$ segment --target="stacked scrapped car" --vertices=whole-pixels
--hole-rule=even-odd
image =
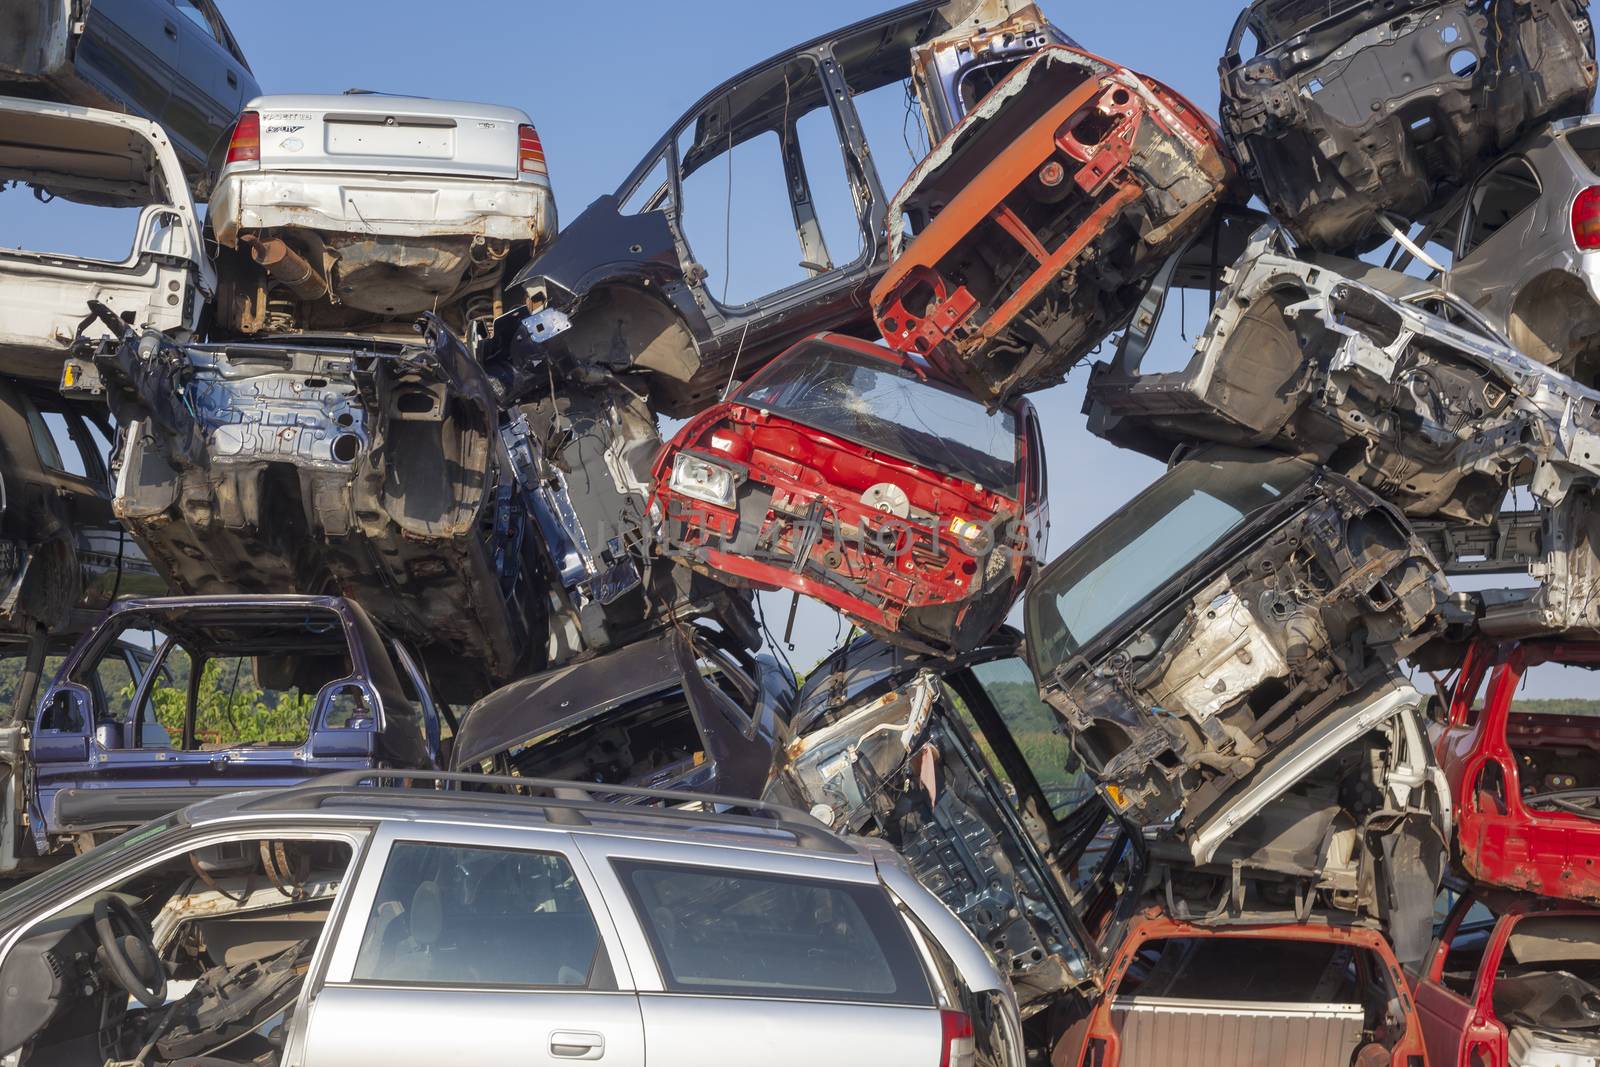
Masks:
[[[747,381],[727,400],[690,420],[656,461],[654,505],[665,523],[665,551],[725,581],[805,592],[892,641],[951,652],[981,642],[1001,623],[1043,552],[1047,528],[1044,461],[1036,414],[1026,400],[1014,400],[992,414],[968,396],[928,380],[920,361],[844,336],[823,334],[798,344]]]
[[[117,513],[175,591],[198,594],[281,591],[347,594],[395,632],[415,642],[446,698],[465,702],[543,662],[545,589],[530,522],[498,433],[499,412],[482,370],[439,319],[430,320],[425,338],[413,343],[306,337],[244,343],[178,346],[149,331],[103,346],[91,364],[74,365],[76,392],[103,391],[125,432],[114,462]]]
[[[1449,829],[1448,801],[1412,718],[1423,699],[1400,675],[1399,661],[1437,632],[1445,586],[1436,564],[1395,508],[1349,480],[1301,459],[1212,448],[1179,463],[1041,573],[1026,597],[1028,656],[1043,697],[1063,716],[1078,754],[1119,817],[1172,839],[1184,865],[1210,865],[1237,834],[1228,858],[1303,878],[1375,919],[1396,915],[1397,929],[1426,914],[1440,876]],[[1299,840],[1293,826],[1301,816],[1325,828],[1360,826],[1342,874],[1323,879],[1331,839]]]
[[[1161,84],[1069,46],[1053,44],[1019,64],[923,159],[889,208],[888,221],[893,263],[872,292],[873,315],[884,337],[894,349],[919,355],[987,403],[1054,384],[1108,332],[1122,326],[1167,253],[1205,225],[1215,207],[1235,199],[1235,168],[1214,126],[1203,113]]]
[[[1478,883],[1563,899],[1600,903],[1600,874],[1594,868],[1595,845],[1600,839],[1600,725],[1592,717],[1517,710],[1518,687],[1531,669],[1547,663],[1590,669],[1600,668],[1600,645],[1560,638],[1523,642],[1484,639],[1469,647],[1449,696],[1448,716],[1436,734],[1438,756],[1457,798],[1459,865]]]
[[[290,785],[332,771],[380,768],[428,769],[439,766],[442,723],[451,712],[435,698],[418,662],[405,646],[377,628],[360,606],[340,598],[282,595],[124,598],[68,653],[29,719],[29,763],[24,802],[6,815],[26,828],[29,839],[10,860],[60,858],[69,844],[83,850],[113,833],[169,813],[197,800],[243,789]]]
[[[1596,86],[1595,42],[1585,3],[1573,0],[1481,4],[1473,0],[1410,0],[1381,4],[1357,1],[1255,0],[1237,20],[1221,62],[1222,124],[1258,194],[1299,240],[1324,250],[1369,249],[1400,227],[1427,214],[1523,135],[1549,119],[1583,113]]]
[[[1062,1037],[1050,1058],[1054,1067],[1253,1067],[1260,1064],[1293,1064],[1297,1067],[1379,1066],[1424,1067],[1424,1026],[1396,956],[1378,931],[1324,920],[1277,924],[1248,917],[1206,926],[1178,921],[1151,909],[1134,920],[1109,963],[1107,987],[1090,1014]]]
[[[360,93],[258,97],[249,102],[234,129],[207,216],[222,249],[216,326],[242,334],[318,331],[408,332],[413,319],[425,310],[439,313],[460,336],[474,323],[486,325],[505,310],[504,282],[558,230],[544,149],[530,118],[520,110],[483,104]]]

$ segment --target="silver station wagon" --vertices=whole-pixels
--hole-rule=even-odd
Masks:
[[[362,786],[372,773],[356,771],[288,790],[232,794],[150,823],[0,895],[0,1065],[132,1062],[190,1067],[499,1064],[527,1067],[578,1060],[637,1067],[678,1065],[812,1066],[823,1051],[832,1064],[933,1067],[1023,1063],[1015,995],[967,929],[882,848],[832,834],[801,811],[727,798],[542,780],[424,772],[412,780],[440,788]],[[590,788],[637,803],[593,800]]]

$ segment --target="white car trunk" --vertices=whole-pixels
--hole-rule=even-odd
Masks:
[[[434,174],[495,179],[517,178],[519,121],[508,109],[482,105],[475,114],[470,104],[378,95],[352,95],[336,98],[338,107],[328,107],[328,98],[268,97],[258,102],[261,127],[261,170],[340,171]]]
[[[131,247],[122,260],[30,250],[24,247],[0,247],[0,358],[7,373],[54,382],[93,300],[134,324],[177,333],[194,330],[206,297],[214,290],[214,274],[204,255],[194,206],[173,149],[159,127],[142,119],[74,106],[0,97],[0,181],[17,183],[4,194],[19,199],[34,195],[101,207],[138,209]],[[95,320],[83,329],[90,339],[108,334],[107,328]]]

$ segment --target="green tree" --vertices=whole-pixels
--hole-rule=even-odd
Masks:
[[[212,658],[205,661],[196,695],[195,737],[200,745],[303,742],[308,736],[310,719],[316,697],[293,690],[281,692],[264,691],[257,683],[249,657]],[[187,681],[177,684],[158,684],[151,689],[154,717],[176,742],[182,735],[187,698]]]

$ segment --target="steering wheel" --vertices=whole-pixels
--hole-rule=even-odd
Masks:
[[[113,978],[125,991],[148,1008],[156,1008],[165,1003],[167,984],[166,971],[157,951],[151,929],[121,896],[106,894],[97,900],[94,908],[93,921],[101,952]]]

